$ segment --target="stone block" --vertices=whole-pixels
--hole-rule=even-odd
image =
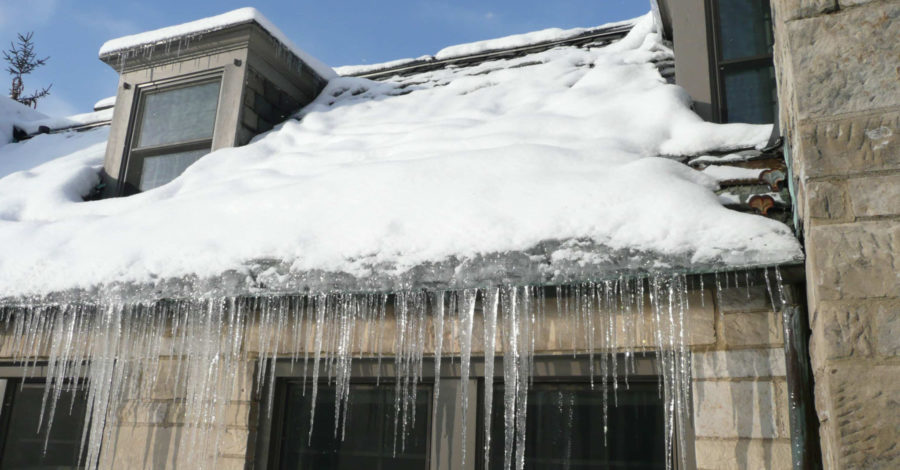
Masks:
[[[833,11],[837,9],[837,0],[773,0],[772,5],[776,12],[777,17],[788,21],[815,16],[824,13]]]
[[[762,377],[785,376],[785,361],[784,350],[780,348],[771,348],[767,349],[754,349],[719,351],[712,351],[692,354],[693,378],[757,378]]]
[[[535,350],[543,353],[570,352],[575,349],[584,353],[588,346],[586,322],[573,312],[558,312],[555,300],[546,303],[545,315],[535,332]],[[715,343],[715,304],[710,290],[695,290],[689,292],[688,303],[690,309],[686,312],[688,343],[693,346],[711,345]],[[657,341],[652,327],[653,323],[652,308],[648,301],[644,306],[644,314],[641,318],[636,311],[627,314],[623,313],[615,315],[615,343],[618,348],[648,347],[656,345]],[[594,331],[594,346],[598,349],[602,347],[608,320],[604,315],[597,314],[593,319]],[[473,352],[480,353],[483,349],[481,339],[483,335],[482,318],[477,313],[473,331]],[[452,344],[450,337],[445,336],[444,345]],[[498,355],[502,350],[501,345],[497,344]],[[445,324],[445,335],[448,329]]]
[[[220,441],[219,450],[219,454],[235,454],[246,455],[250,433],[248,429],[244,428],[236,428],[230,427],[226,429]]]
[[[716,340],[715,321],[715,311],[713,307],[712,294],[708,291],[704,292],[705,300],[705,306],[698,303],[692,304],[688,317],[689,322],[687,327],[689,334],[689,343],[693,346],[698,346],[715,344]],[[690,302],[697,302],[697,299],[692,298]]]
[[[126,403],[117,411],[118,423],[141,424],[147,424],[156,425],[164,423],[168,414],[169,414],[172,403],[168,401],[162,401],[152,400],[140,401],[134,400]]]
[[[849,194],[854,215],[858,217],[884,216],[900,214],[900,174],[854,178],[848,181]]]
[[[838,0],[839,7],[844,8],[863,5],[869,3],[882,1],[884,0]]]
[[[217,420],[223,420],[225,425],[229,426],[249,428],[251,417],[255,409],[255,405],[250,403],[238,402],[231,402],[226,407],[222,416],[216,417]],[[165,418],[166,422],[179,425],[186,424],[185,409],[183,402],[171,405],[167,410],[168,412]]]
[[[133,426],[127,425],[113,428],[112,442],[104,444],[100,467],[104,469],[118,469],[123,468],[134,469],[199,468],[198,459],[206,460],[206,468],[220,468],[230,460],[246,461],[239,456],[246,456],[249,433],[246,429],[227,429],[219,439],[219,457],[214,459],[212,454],[204,454],[201,448],[203,443],[197,442],[193,452],[181,446],[185,438],[190,438],[191,428],[179,426]]]
[[[259,129],[259,118],[253,110],[248,107],[243,107],[241,114],[241,123],[251,129]]]
[[[807,234],[808,276],[815,286],[814,297],[820,300],[833,300],[865,298],[894,297],[900,290],[900,271],[895,268],[900,265],[900,221],[881,220],[867,222],[809,227]]]
[[[216,462],[216,470],[245,470],[247,463],[245,459],[239,458],[230,458],[220,457]]]
[[[824,176],[843,176],[875,170],[900,169],[900,111],[895,111],[849,116],[836,119],[799,122],[798,129],[799,142],[793,156],[798,162],[804,176],[810,178]]]
[[[115,427],[112,431],[112,441],[103,445],[99,468],[104,469],[146,469],[187,468],[189,459],[186,452],[181,449],[179,441],[184,430],[180,427],[134,426],[127,425]]]
[[[841,114],[900,105],[900,82],[897,69],[896,31],[900,29],[900,2],[879,2],[865,8],[855,8],[802,20],[789,22],[786,26],[788,37],[785,46],[789,48],[789,58],[795,82],[794,91],[799,119]]]
[[[851,358],[868,358],[877,355],[884,357],[895,357],[900,355],[900,299],[840,302],[822,302],[819,306],[812,326],[814,333],[811,339],[811,352],[816,364],[824,364],[827,360]]]
[[[900,364],[878,365],[863,363],[855,363],[829,367],[829,381],[834,424],[833,430],[836,447],[834,454],[838,468],[879,469],[900,469],[900,446],[897,441],[900,429]]]
[[[733,287],[723,288],[719,290],[717,298],[721,311],[725,313],[767,311],[772,311],[772,304],[766,286],[762,285],[756,285],[748,287]],[[744,282],[744,280],[739,278],[739,282]]]
[[[781,313],[767,312],[727,314],[723,316],[723,335],[726,345],[730,347],[741,347],[746,346],[769,345],[777,346],[783,344],[783,327]]]
[[[882,357],[896,357],[900,356],[900,302],[896,298],[892,301],[880,304],[876,314],[876,328],[875,332],[876,342],[876,353]]]
[[[845,196],[846,190],[842,182],[822,181],[817,182],[810,182],[806,184],[806,188],[808,200],[808,216],[812,218],[837,220],[846,219],[852,214],[848,211],[848,206]]]
[[[728,438],[787,438],[780,423],[787,422],[787,399],[777,391],[775,382],[766,380],[754,381],[704,381],[694,381],[694,413],[695,435],[699,437]]]
[[[696,439],[695,444],[695,453],[697,468],[701,470],[740,470],[753,469],[788,470],[792,468],[792,460],[790,440],[736,439]]]

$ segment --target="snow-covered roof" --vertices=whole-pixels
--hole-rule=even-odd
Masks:
[[[13,140],[13,127],[23,128],[29,126],[34,122],[49,119],[48,116],[5,96],[0,96],[0,148]]]
[[[249,7],[243,7],[223,14],[181,24],[109,40],[102,45],[99,52],[101,58],[129,52],[147,47],[162,45],[188,37],[195,37],[245,23],[254,22],[260,26],[292,53],[309,65],[318,75],[327,80],[333,78],[336,74],[331,68],[297,46],[278,28],[255,8]]]
[[[690,156],[764,146],[772,129],[769,125],[711,124],[692,113],[687,93],[663,79],[652,62],[671,57],[648,16],[639,19],[625,39],[601,48],[559,47],[526,56],[435,70],[379,81],[339,76],[299,115],[243,147],[220,150],[207,155],[166,186],[125,198],[83,202],[80,196],[92,190],[103,162],[105,130],[41,136],[0,149],[0,160],[11,151],[59,156],[36,168],[0,178],[0,298],[84,289],[90,295],[133,292],[148,296],[202,295],[205,290],[290,292],[474,286],[501,283],[556,283],[665,270],[706,270],[779,264],[802,259],[801,248],[788,226],[773,220],[724,208],[716,194],[717,179],[666,156]]]

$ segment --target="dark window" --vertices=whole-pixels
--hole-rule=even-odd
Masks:
[[[143,87],[139,93],[137,115],[131,137],[131,146],[125,171],[126,193],[149,190],[167,183],[178,176],[189,166],[211,150],[220,90],[220,79],[199,81],[167,87]]]
[[[777,99],[772,51],[774,41],[770,8],[768,0],[711,0],[714,24],[716,71],[721,120],[727,122],[773,123],[776,113]]]
[[[0,413],[0,467],[5,470],[16,469],[46,469],[79,468],[79,456],[82,433],[85,423],[86,403],[86,393],[80,389],[73,392],[63,392],[58,401],[49,436],[46,432],[46,421],[41,432],[37,429],[41,414],[45,385],[41,383],[23,383],[19,380],[11,379],[0,379],[0,393],[4,393]]]
[[[663,403],[656,383],[632,383],[627,390],[623,384],[618,391],[618,405],[614,406],[612,394],[608,395],[608,431],[604,438],[603,423],[604,403],[600,384],[592,390],[588,383],[534,383],[528,394],[525,454],[525,468],[532,470],[568,469],[573,470],[602,469],[666,469],[666,456],[664,438]],[[504,414],[502,386],[498,383],[495,387],[492,410],[490,462],[490,469],[502,469],[504,464]]]
[[[398,435],[396,455],[394,457],[394,387],[390,385],[352,384],[350,388],[350,400],[345,427],[335,434],[335,387],[319,386],[311,440],[309,432],[312,394],[308,383],[305,392],[302,382],[293,380],[280,383],[277,392],[279,396],[273,416],[273,441],[272,454],[275,464],[272,468],[291,469],[403,470],[408,469],[422,470],[427,468],[430,418],[431,387],[419,386],[416,396],[414,426],[408,427],[403,449]]]

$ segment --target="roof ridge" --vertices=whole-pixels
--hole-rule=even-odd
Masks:
[[[635,23],[624,23],[592,29],[569,37],[537,42],[530,44],[489,50],[438,59],[433,56],[427,56],[387,67],[370,69],[354,73],[349,73],[345,76],[375,79],[380,79],[395,75],[406,75],[457,64],[472,65],[508,55],[524,55],[554,48],[565,45],[582,45],[597,40],[606,40],[610,42],[623,38],[632,28]]]

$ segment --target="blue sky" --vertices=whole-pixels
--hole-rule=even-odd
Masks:
[[[96,58],[99,48],[105,40],[215,15],[244,6],[255,6],[300,47],[332,66],[378,62],[433,53],[445,46],[553,27],[565,28],[596,25],[638,16],[650,10],[649,0],[548,0],[488,1],[452,0],[386,1],[223,0],[211,1],[183,0],[0,0],[0,43],[5,51],[17,32],[34,31],[37,53],[51,57],[47,65],[24,80],[27,90],[52,83],[51,96],[40,102],[38,109],[53,116],[89,111],[97,100],[115,94],[117,73]],[[0,84],[5,94],[8,80],[0,74]]]

